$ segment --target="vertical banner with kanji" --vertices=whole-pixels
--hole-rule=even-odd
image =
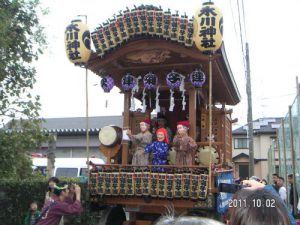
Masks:
[[[77,64],[82,64],[86,63],[89,59],[91,54],[90,39],[90,33],[88,28],[86,24],[82,23],[81,20],[73,20],[70,25],[68,25],[65,31],[65,44],[66,52],[67,56],[72,63]]]
[[[211,2],[206,2],[208,3],[203,3],[203,7],[196,11],[194,18],[194,41],[196,46],[200,51],[205,52],[214,52],[220,48],[222,43],[223,27],[223,16],[219,8],[218,8]]]

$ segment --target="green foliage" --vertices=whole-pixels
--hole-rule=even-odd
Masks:
[[[37,201],[38,205],[38,209],[41,210],[44,203],[46,191],[47,191],[47,179],[42,176],[36,175],[28,179],[21,180],[11,179],[1,179],[0,182],[0,218],[1,224],[10,225],[21,225],[24,219],[24,217],[29,208],[29,204],[33,201]],[[95,218],[90,213],[87,205],[85,199],[87,188],[86,190],[87,184],[80,184],[82,191],[82,204],[85,209],[81,216],[73,216],[65,217],[65,225],[89,225],[96,224],[91,221]],[[79,179],[69,179],[60,179],[67,182],[70,184],[75,183],[79,184]]]
[[[39,96],[32,96],[30,92],[35,82],[35,77],[36,71],[32,64],[35,59],[36,61],[46,45],[45,37],[43,33],[43,29],[39,22],[39,16],[43,16],[44,12],[40,7],[39,0],[1,0],[0,3],[0,122],[2,126],[9,121],[9,125],[0,130],[0,177],[13,177],[22,179],[27,176],[31,175],[30,161],[28,155],[29,152],[39,147],[40,143],[46,140],[46,135],[41,130],[40,126],[41,122],[38,118],[40,109]]]

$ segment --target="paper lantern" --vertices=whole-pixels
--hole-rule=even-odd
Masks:
[[[185,40],[185,46],[190,47],[192,47],[194,42],[193,40],[194,28],[194,21],[193,19],[189,19],[187,25],[186,35]]]
[[[123,11],[124,16],[123,14],[123,23],[124,21],[125,28],[127,31],[129,36],[134,36],[134,27],[132,18],[131,13],[128,7],[127,8],[125,11]]]
[[[177,41],[178,39],[179,22],[179,16],[178,11],[177,13],[172,15],[171,20],[171,29],[170,36],[172,41]]]
[[[180,87],[181,81],[181,75],[178,73],[174,71],[173,71],[169,73],[166,78],[167,84],[168,85],[171,90],[172,88],[172,90]]]
[[[110,49],[116,47],[116,44],[113,34],[111,33],[109,21],[105,22],[107,23],[103,23],[103,31],[105,40],[107,40],[108,49]]]
[[[148,34],[150,35],[154,35],[155,33],[155,17],[156,11],[154,7],[152,6],[153,7],[149,7],[148,11],[147,9],[147,14],[148,30]]]
[[[206,81],[206,77],[204,73],[200,70],[197,69],[191,73],[190,76],[190,81],[194,87],[199,88],[201,88],[205,82]]]
[[[188,18],[185,14],[184,16],[181,16],[180,20],[179,18],[179,23],[178,38],[178,42],[181,43],[185,43],[185,39],[187,30]]]
[[[110,76],[106,76],[102,78],[101,82],[101,86],[105,93],[109,93],[114,86],[115,85],[114,82],[113,78]]]
[[[124,15],[121,13],[122,11],[118,14],[120,15],[117,15],[116,26],[118,30],[118,32],[119,32],[122,39],[123,40],[128,40],[129,38],[129,36],[127,28],[125,25],[124,19]]]
[[[96,32],[97,31],[95,31],[91,33],[91,37],[95,47],[97,55],[101,57],[104,55],[104,51],[100,42],[100,40]]]
[[[162,36],[163,34],[163,15],[164,15],[163,11],[160,6],[160,8],[155,11],[154,24],[155,34],[159,36]]]
[[[65,45],[67,56],[72,63],[77,64],[83,64],[87,63],[89,59],[91,54],[90,41],[90,32],[87,25],[81,22],[81,20],[73,20],[70,25],[68,25],[65,31]]]
[[[222,42],[223,28],[223,16],[219,8],[218,8],[211,2],[206,2],[208,3],[203,3],[203,7],[196,11],[194,18],[194,38],[195,44],[198,49],[203,52],[214,52],[218,50],[221,46]]]
[[[158,80],[157,76],[154,74],[150,72],[151,73],[146,74],[143,79],[144,87],[149,90],[156,89],[157,84]]]
[[[129,91],[133,89],[136,85],[136,78],[130,74],[126,74],[126,75],[122,77],[121,84],[124,91]]]
[[[171,16],[172,18],[171,11],[169,10],[165,12],[164,11],[163,20],[163,36],[164,38],[168,39],[170,38],[171,26]]]
[[[135,5],[135,9],[131,10],[131,15],[133,23],[133,25],[134,33],[138,35],[142,33],[141,15],[141,10],[139,10]]]

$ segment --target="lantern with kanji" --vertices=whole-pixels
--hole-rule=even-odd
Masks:
[[[148,90],[156,89],[157,84],[158,80],[157,76],[154,74],[150,72],[146,74],[143,79],[144,87]]]
[[[171,90],[176,89],[180,87],[181,82],[181,78],[180,74],[174,71],[173,71],[169,73],[166,78],[167,84]]]
[[[115,85],[114,82],[113,78],[110,76],[106,76],[102,78],[101,82],[101,86],[105,93],[109,93],[114,86]]]
[[[65,45],[67,56],[72,63],[77,64],[86,64],[89,59],[91,54],[90,39],[90,32],[86,24],[82,23],[82,21],[80,20],[73,20],[70,25],[68,25],[65,31]]]
[[[205,72],[202,72],[199,68],[199,70],[197,69],[191,73],[190,76],[190,81],[195,88],[201,88],[205,82],[206,81],[206,77],[204,73]]]
[[[132,75],[130,74],[126,74],[126,75],[122,77],[121,84],[124,91],[129,91],[133,89],[135,87],[137,83],[136,82],[136,78]]]
[[[223,16],[219,8],[216,7],[213,2],[207,2],[203,4],[202,8],[196,11],[194,18],[194,41],[196,46],[200,51],[205,52],[214,52],[218,50],[221,46],[222,42],[223,28]]]

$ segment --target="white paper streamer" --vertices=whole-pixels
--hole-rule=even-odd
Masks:
[[[142,77],[140,76],[134,79],[136,79],[136,85],[132,88],[131,93],[131,104],[130,111],[135,111],[135,105],[134,98],[134,94],[138,92],[139,88],[139,81]]]
[[[170,104],[169,111],[171,111],[172,112],[174,108],[175,104],[174,96],[174,92],[171,88],[170,90]]]
[[[179,89],[182,93],[182,110],[185,111],[186,102],[185,93],[186,89],[185,91],[185,84],[184,79],[185,81],[185,76],[181,75],[180,74],[181,79],[181,83]]]
[[[142,109],[142,113],[145,113],[146,111],[147,106],[146,103],[146,88],[143,89],[142,104],[143,108]]]
[[[159,86],[157,86],[156,91],[156,100],[155,98],[156,104],[156,112],[159,113],[160,112],[159,97],[160,93],[159,92]]]

